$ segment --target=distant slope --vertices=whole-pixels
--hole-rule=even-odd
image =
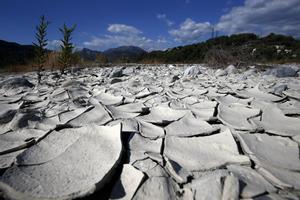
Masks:
[[[86,61],[95,61],[97,57],[97,55],[101,55],[102,53],[103,52],[87,49],[88,48],[84,48],[81,50],[77,51],[77,52],[80,56],[80,57]]]
[[[227,36],[223,36],[211,39],[200,43],[172,48],[165,51],[157,51],[147,52],[139,47],[131,46],[123,46],[116,48],[109,49],[103,52],[91,50],[86,48],[76,52],[79,56],[80,60],[84,62],[88,62],[105,63],[109,62],[116,63],[159,63],[207,63],[216,66],[225,66],[229,64],[234,64],[265,63],[275,62],[274,63],[296,62],[300,63],[300,40],[288,36],[273,34],[263,37],[258,37],[257,35],[250,33],[246,33]],[[10,66],[31,64],[34,58],[34,47],[31,45],[21,45],[16,43],[0,40],[0,68]],[[54,66],[58,64],[50,64]]]
[[[7,66],[18,65],[22,65],[27,64],[33,61],[34,57],[34,47],[31,45],[21,45],[16,43],[0,40],[0,68],[6,67]]]
[[[222,63],[225,65],[235,62],[239,63],[254,62],[300,62],[300,41],[290,36],[288,36],[273,34],[261,38],[254,34],[250,33],[245,33],[243,34],[239,34],[228,36],[223,36],[208,40],[200,43],[172,48],[165,51],[153,51],[144,56],[140,62],[149,63],[204,63],[218,64]]]
[[[135,62],[138,60],[147,53],[146,51],[141,48],[133,46],[120,46],[122,47],[112,48],[107,50],[102,53],[107,57],[107,58],[109,62]]]

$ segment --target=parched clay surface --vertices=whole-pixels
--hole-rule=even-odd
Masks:
[[[217,70],[199,65],[133,65],[125,66],[80,69],[70,71],[63,75],[58,72],[44,71],[40,85],[35,72],[18,75],[0,75],[0,199],[115,199],[157,200],[164,199],[204,200],[211,199],[300,199],[300,162],[299,158],[300,132],[300,78],[285,67],[292,67],[296,73],[299,66],[277,66],[265,72],[255,68],[241,69],[231,65],[226,68]]]

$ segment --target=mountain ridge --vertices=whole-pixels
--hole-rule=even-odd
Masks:
[[[265,63],[270,62],[277,62],[281,63],[288,62],[300,62],[300,40],[294,38],[290,36],[275,34],[271,34],[264,37],[260,37],[252,33],[243,33],[241,34],[235,34],[228,36],[221,36],[197,43],[189,45],[173,47],[166,50],[159,50],[148,52],[139,47],[133,46],[122,46],[101,51],[93,50],[85,48],[75,52],[83,62],[108,63],[194,63],[206,63],[219,66],[231,64],[235,64],[255,62]],[[31,45],[22,45],[17,43],[0,40],[0,67],[31,64],[34,58],[34,47]]]
[[[126,62],[134,60],[138,60],[140,56],[147,53],[145,50],[139,47],[128,45],[130,46],[122,46],[105,50],[103,53],[107,58],[109,62],[119,61],[120,62]]]

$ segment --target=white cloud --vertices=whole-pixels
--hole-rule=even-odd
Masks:
[[[252,32],[265,35],[272,32],[277,33],[291,35],[296,37],[300,37],[300,0],[246,0],[242,6],[235,7],[228,9],[227,13],[221,16],[218,23],[215,25],[215,30],[226,34],[230,34],[246,32]],[[185,44],[197,42],[201,40],[203,35],[210,34],[212,30],[212,24],[208,22],[196,22],[189,18],[187,18],[179,27],[178,29],[169,30],[169,34],[177,41]],[[233,4],[231,0],[228,0],[227,5]]]
[[[107,30],[112,33],[121,34],[127,34],[125,35],[135,34],[137,35],[143,33],[140,30],[132,26],[127,25],[123,24],[110,24]]]
[[[166,15],[167,14],[157,14],[157,18],[165,22],[168,26],[172,26],[174,23],[174,22],[168,19]]]
[[[244,32],[253,32],[258,33],[267,34],[271,32],[292,35],[298,37],[300,36],[300,0],[245,0],[244,5],[237,7],[233,7],[228,13],[221,16],[219,23],[217,24],[217,28],[221,31],[228,34]]]
[[[47,49],[54,50],[59,50],[60,46],[62,43],[60,40],[50,40],[52,41],[48,41],[48,43],[46,47]]]
[[[98,37],[92,37],[90,41],[87,41],[83,43],[84,47],[100,50],[105,50],[109,48],[121,46],[127,46],[131,45],[140,47],[146,50],[161,49],[165,48],[168,44],[168,42],[163,38],[159,38],[154,40],[144,36],[141,31],[140,31],[136,28],[135,27],[122,24],[116,24],[112,25],[109,25],[108,29],[107,29],[110,34]]]
[[[191,43],[199,41],[202,37],[204,35],[211,32],[212,26],[209,22],[200,23],[196,23],[196,22],[189,18],[187,18],[180,26],[178,29],[173,29],[169,31],[169,33],[176,41],[184,43]]]

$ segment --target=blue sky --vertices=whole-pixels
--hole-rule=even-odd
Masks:
[[[0,13],[0,39],[17,42],[23,44],[30,44],[34,39],[34,28],[38,21],[40,15],[44,14],[51,23],[48,30],[49,48],[57,48],[58,42],[61,36],[57,29],[65,23],[68,25],[77,24],[77,27],[74,33],[73,40],[78,48],[84,47],[97,50],[103,50],[108,48],[126,45],[132,45],[139,46],[147,50],[161,49],[198,42],[206,39],[210,37],[212,27],[219,31],[219,34],[229,34],[245,32],[254,32],[258,34],[263,35],[273,32],[287,34],[297,37],[300,35],[300,0],[216,0],[212,1],[196,0],[105,0],[79,0],[75,1],[67,0],[1,0]]]

